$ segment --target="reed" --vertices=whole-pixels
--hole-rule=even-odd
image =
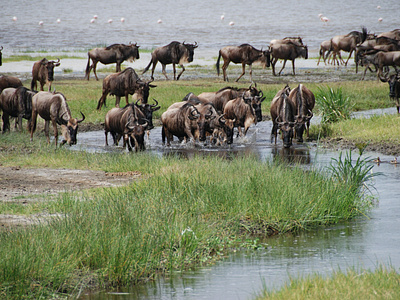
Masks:
[[[196,157],[188,161],[156,158],[146,154],[141,154],[133,159],[119,156],[97,155],[87,155],[89,165],[115,170],[141,170],[145,176],[129,186],[91,190],[83,193],[63,194],[58,200],[47,203],[46,211],[60,216],[30,228],[0,233],[0,295],[10,298],[33,297],[64,293],[77,296],[80,290],[90,287],[89,282],[96,287],[108,285],[126,285],[148,279],[170,270],[181,270],[210,263],[224,255],[232,247],[236,247],[238,242],[252,236],[256,232],[263,235],[295,231],[339,222],[367,212],[371,204],[369,200],[350,190],[347,185],[335,179],[327,180],[326,175],[280,164],[261,163],[255,158],[238,158],[232,161],[209,157]]]
[[[349,98],[350,97],[345,97],[342,91],[342,88],[335,89],[328,87],[326,89],[320,88],[316,96],[316,102],[320,109],[322,113],[322,118],[321,123],[325,124],[330,123],[334,123],[339,121],[348,119],[351,117],[352,107],[353,106]]]

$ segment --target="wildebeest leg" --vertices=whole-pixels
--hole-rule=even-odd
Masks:
[[[57,148],[58,138],[58,132],[56,120],[52,120],[53,130],[54,131],[55,145]],[[47,135],[48,143],[50,142],[49,139],[49,121],[47,124]]]
[[[162,64],[162,72],[168,81],[168,78],[166,72],[166,65],[164,64]],[[175,64],[174,67],[175,69]],[[153,66],[154,68],[154,65]]]
[[[292,65],[293,75],[295,75],[295,59],[292,60]]]
[[[33,110],[32,111],[32,116],[30,124],[30,139],[32,142],[33,138],[33,134],[36,129],[37,119],[37,112]]]
[[[229,60],[225,61],[224,59],[224,63],[222,67],[223,73],[224,81],[229,81],[229,80],[226,73],[227,68],[229,65],[230,61]]]
[[[174,80],[176,80],[176,67],[174,63],[172,64],[173,66],[173,72]]]
[[[45,133],[46,139],[47,137],[47,141],[48,145],[50,143],[49,134],[49,122],[51,122],[46,120],[45,123],[45,128],[44,126]]]
[[[275,72],[275,64],[276,64],[278,60],[279,59],[275,58],[271,61],[272,70],[273,74],[273,76],[277,76]]]
[[[103,105],[106,106],[106,98],[108,94],[109,91],[107,90],[103,90],[103,93],[101,97],[98,102],[97,110],[101,110],[101,108]]]
[[[184,66],[181,64],[180,65],[180,66],[182,69],[180,73],[178,74],[177,79],[178,81],[180,77],[185,70]],[[175,70],[174,71],[175,73]]]
[[[119,107],[120,101],[120,96],[116,96],[116,102],[115,107]],[[127,103],[128,105],[128,100]]]
[[[121,62],[117,62],[116,65],[116,72],[121,72]]]
[[[273,126],[271,132],[271,142],[272,144],[274,137],[275,139],[275,145],[277,142],[277,124],[273,123]]]
[[[285,58],[283,65],[283,66],[279,73],[278,74],[279,76],[285,67],[287,61]]]
[[[48,87],[48,91],[51,92],[51,88],[52,82],[51,81],[47,81]]]
[[[2,119],[3,121],[3,133],[4,133],[8,130],[9,132],[10,128],[9,115],[3,111]]]
[[[234,81],[237,82],[238,82],[241,77],[245,74],[245,65],[247,64],[243,63],[242,64],[242,74]],[[250,79],[252,82],[251,77],[251,63],[250,66]]]
[[[94,62],[93,63],[91,67],[92,70],[93,68],[93,72],[97,81],[99,80],[96,72],[97,62],[98,61]],[[88,81],[89,79],[89,74],[88,76]],[[89,73],[90,75],[90,71],[89,69]]]
[[[351,50],[349,54],[349,56],[345,64],[346,67],[347,65],[347,64],[353,52],[353,50]]]

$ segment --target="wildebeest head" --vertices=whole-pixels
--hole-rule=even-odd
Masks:
[[[305,126],[306,123],[309,122],[313,115],[312,111],[308,110],[310,114],[305,116],[303,115],[296,115],[295,118],[295,122],[294,129],[295,129],[298,142],[302,143],[303,141],[303,134],[306,127]]]
[[[265,97],[263,97],[263,93],[261,90],[260,93],[252,98],[251,100],[251,104],[253,108],[254,112],[258,122],[262,121],[262,113],[261,104],[265,99]]]
[[[132,61],[140,58],[139,53],[139,47],[136,42],[135,44],[129,43],[129,45],[122,45],[125,47],[121,47],[121,51],[123,54],[124,58],[132,62]]]
[[[189,63],[193,61],[194,53],[194,49],[198,47],[197,42],[194,43],[196,44],[190,44],[183,42],[182,44],[186,49],[186,55],[184,55],[181,57],[181,61],[183,58],[185,61]]]
[[[287,148],[291,146],[292,145],[293,133],[293,128],[295,124],[294,119],[294,113],[293,108],[290,101],[285,93],[282,93],[280,97],[281,97],[282,100],[281,105],[279,111],[280,111],[278,117],[276,118],[276,122],[282,134],[282,138],[284,147]],[[280,121],[277,120],[279,119]]]
[[[58,58],[57,62],[52,60],[53,61],[49,61],[45,58],[41,60],[41,65],[46,68],[47,75],[48,81],[53,81],[54,79],[54,67],[59,66],[60,64],[60,59]]]
[[[300,48],[300,56],[306,59],[308,59],[308,46],[306,45],[301,47]]]
[[[199,110],[200,115],[197,119],[197,123],[199,131],[199,140],[201,141],[205,141],[206,139],[206,132],[209,130],[210,126],[210,122],[217,116],[213,114],[214,111],[212,110],[213,106],[209,105],[206,105]]]
[[[137,88],[135,89],[135,93],[139,96],[137,97],[142,99],[142,103],[147,103],[148,101],[149,94],[150,88],[154,88],[158,86],[150,84],[153,80],[149,81],[142,81],[141,79],[137,79],[136,84]]]
[[[79,124],[80,123],[85,120],[85,116],[81,111],[82,119],[70,118],[68,121],[66,126],[62,126],[64,140],[61,143],[61,145],[68,143],[71,147],[71,145],[75,145],[77,142],[77,135]]]
[[[140,125],[138,121],[133,122],[133,125],[130,119],[126,124],[126,128],[128,129],[127,135],[129,136],[129,141],[130,139],[131,146],[135,147],[136,152],[140,150],[145,150],[145,145],[144,140],[145,132],[147,129],[148,123],[141,124]]]
[[[399,97],[400,95],[400,71],[399,73],[393,74],[389,76],[382,77],[380,74],[379,77],[382,82],[388,82],[389,86],[389,97],[394,98]]]
[[[226,135],[227,143],[228,144],[232,144],[233,142],[234,131],[234,127],[236,119],[228,119],[224,118],[224,114],[222,114],[219,118],[218,120],[224,131]]]
[[[3,46],[1,46],[0,53],[0,67],[2,64],[2,52],[1,51],[3,50]]]
[[[162,107],[160,106],[158,106],[158,102],[157,100],[153,98],[153,99],[155,102],[155,104],[150,104],[146,103],[138,104],[138,103],[140,99],[137,101],[136,101],[135,105],[139,108],[144,115],[147,120],[148,125],[146,126],[148,130],[150,130],[154,128],[154,126],[152,120],[153,116],[153,112],[158,110]]]

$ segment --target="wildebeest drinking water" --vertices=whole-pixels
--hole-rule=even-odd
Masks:
[[[257,61],[262,62],[266,67],[270,67],[270,54],[268,50],[264,51],[255,49],[254,47],[248,44],[243,44],[239,46],[227,46],[219,50],[219,53],[216,65],[218,76],[220,72],[219,67],[220,58],[222,57],[224,61],[222,68],[223,72],[224,81],[228,81],[226,70],[230,62],[232,62],[236,64],[241,63],[242,65],[242,72],[240,76],[235,80],[237,82],[245,73],[245,68],[246,64],[249,65],[250,81],[252,81],[252,64]]]
[[[148,70],[152,64],[152,68],[151,79],[154,80],[154,71],[159,60],[162,65],[162,72],[168,81],[165,68],[167,64],[172,64],[173,66],[174,80],[179,80],[180,77],[185,70],[183,64],[192,62],[194,55],[194,49],[198,47],[197,42],[194,44],[182,43],[174,41],[169,44],[155,49],[151,54],[151,59],[149,63],[143,71],[142,74],[148,71]],[[175,64],[179,64],[182,70],[176,78],[176,71]]]

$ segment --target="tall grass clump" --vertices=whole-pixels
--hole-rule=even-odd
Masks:
[[[308,229],[320,225],[327,225],[350,219],[367,212],[368,208],[363,198],[335,177],[328,181],[326,175],[283,164],[263,163],[253,157],[238,157],[231,161],[215,157],[197,157],[187,160],[152,158],[147,175],[127,186],[92,190],[83,193],[66,193],[49,205],[48,212],[60,216],[34,227],[0,233],[0,296],[7,298],[48,297],[52,293],[76,295],[91,284],[95,287],[114,286],[124,286],[150,279],[158,274],[176,270],[183,270],[210,263],[220,258],[230,249],[239,246],[240,242],[256,234],[267,235]]]
[[[345,97],[341,87],[334,89],[329,87],[323,88],[319,87],[319,91],[316,95],[316,102],[319,108],[322,113],[322,118],[321,123],[325,124],[334,123],[343,120],[350,119],[353,106],[349,98],[350,97]]]

